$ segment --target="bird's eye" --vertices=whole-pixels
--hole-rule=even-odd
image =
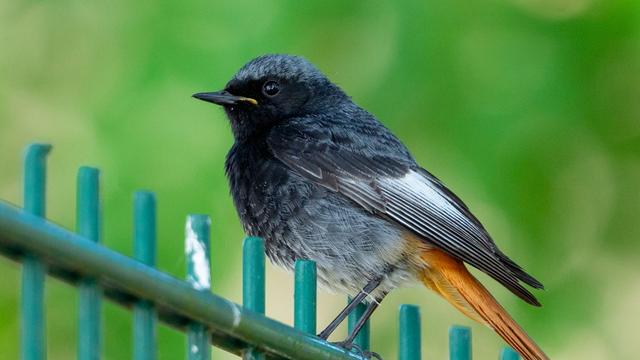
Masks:
[[[267,81],[263,86],[263,93],[267,96],[272,97],[278,94],[280,90],[279,85],[276,81]]]

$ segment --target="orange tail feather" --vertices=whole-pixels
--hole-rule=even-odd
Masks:
[[[427,266],[421,275],[421,279],[425,285],[442,296],[459,310],[472,319],[489,326],[497,333],[513,348],[517,351],[527,360],[548,360],[547,356],[513,319],[488,291],[466,268],[462,262],[437,249],[427,249],[420,256]]]

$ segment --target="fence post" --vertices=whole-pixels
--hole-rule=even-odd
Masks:
[[[449,344],[450,360],[472,360],[471,343],[471,332],[470,328],[462,326],[455,326],[455,325],[450,328],[449,333]]]
[[[514,350],[512,348],[506,347],[501,350],[500,356],[500,360],[519,360],[520,358],[519,354]]]
[[[211,288],[210,259],[210,218],[205,215],[189,215],[187,220],[186,229],[186,242],[185,247],[188,267],[187,276],[187,280],[195,289],[209,292]],[[188,325],[187,335],[188,343],[187,351],[189,360],[210,360],[210,355],[209,332],[206,326],[200,323],[192,323]]]
[[[399,313],[399,360],[421,360],[421,337],[420,316],[419,307],[412,305],[401,305]]]
[[[78,285],[79,294],[78,345],[78,360],[91,360],[100,358],[100,303],[101,291],[95,279],[91,278],[83,278]],[[99,170],[91,167],[81,167],[78,172],[77,180],[76,231],[82,236],[90,241],[100,242],[100,209],[99,186]]]
[[[139,261],[151,267],[155,267],[156,248],[156,201],[153,193],[145,191],[137,191],[134,196],[134,257]],[[147,300],[140,300],[135,303],[133,308],[134,324],[133,358],[136,360],[154,360],[156,357],[156,312],[152,303]]]
[[[362,350],[369,350],[370,346],[370,318],[364,325],[354,340],[354,344],[358,345]],[[367,307],[366,303],[361,303],[348,315],[348,332],[350,335],[357,323],[364,313]],[[350,300],[348,298],[348,303]]]
[[[294,327],[302,331],[315,335],[316,330],[317,280],[317,274],[316,265],[313,261],[307,260],[297,260],[295,266],[294,308]]]
[[[258,237],[248,237],[244,240],[243,247],[243,306],[252,311],[263,314],[265,313],[265,264],[264,241]],[[243,360],[264,360],[264,355],[260,353],[254,348],[249,348],[243,353]]]
[[[21,299],[21,355],[23,360],[40,360],[46,358],[44,314],[44,294],[45,266],[34,256],[26,254],[23,259]],[[24,189],[23,199],[25,212],[41,217],[45,217],[46,199],[46,156],[52,147],[47,144],[32,144],[27,147],[24,160]]]

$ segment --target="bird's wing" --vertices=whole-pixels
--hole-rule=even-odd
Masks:
[[[498,249],[477,219],[471,214],[466,206],[437,179],[417,165],[410,156],[399,151],[384,151],[376,144],[378,136],[369,132],[354,133],[358,140],[349,139],[345,134],[333,134],[329,126],[315,127],[304,126],[293,120],[272,130],[267,141],[275,157],[299,174],[318,184],[345,196],[372,213],[389,218],[420,236],[441,249],[488,274],[528,303],[539,305],[536,298],[518,281],[522,281],[538,289],[543,286],[525,272]]]

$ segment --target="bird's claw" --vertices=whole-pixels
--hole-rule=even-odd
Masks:
[[[342,341],[334,343],[333,344],[342,348],[346,350],[356,352],[363,360],[367,360],[374,359],[383,360],[381,356],[377,353],[366,350],[364,350],[358,345],[351,342]]]

